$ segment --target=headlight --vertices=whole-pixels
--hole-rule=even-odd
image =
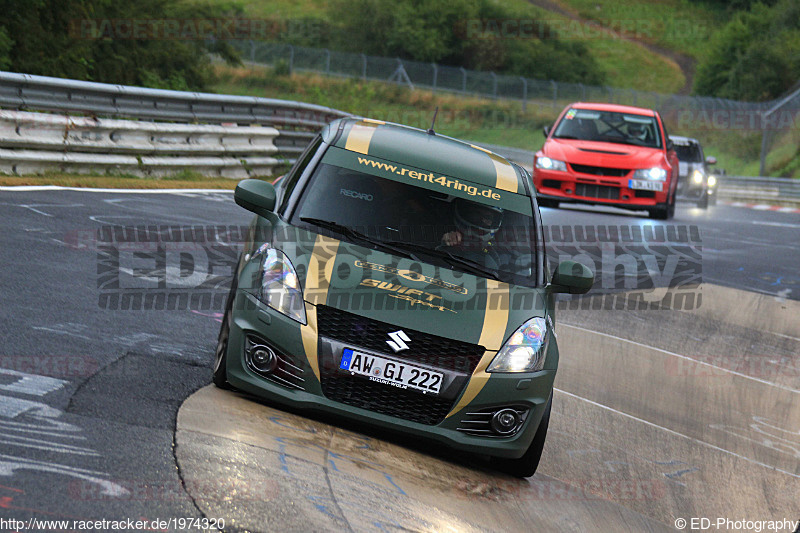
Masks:
[[[693,183],[697,185],[699,185],[703,183],[703,175],[701,171],[699,170],[694,170],[691,177]]]
[[[544,364],[549,336],[545,319],[540,317],[536,317],[527,321],[509,338],[488,367],[486,372],[532,372],[541,370]]]
[[[654,168],[636,170],[633,177],[636,179],[643,179],[657,181],[666,181],[667,173],[665,169],[658,167],[652,167]]]
[[[544,156],[536,158],[536,167],[540,169],[548,170],[565,171],[567,170],[566,165],[564,161],[557,160]]]
[[[284,253],[265,244],[254,255],[263,254],[260,270],[260,281],[258,285],[258,298],[270,307],[283,314],[303,324],[307,323],[302,291],[294,267]]]
[[[717,182],[717,180],[715,176],[709,176],[707,181],[709,189],[710,188],[712,188],[716,186]]]

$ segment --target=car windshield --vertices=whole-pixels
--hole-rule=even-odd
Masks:
[[[627,144],[656,148],[661,148],[662,144],[658,126],[655,117],[634,114],[573,108],[567,111],[554,132],[554,138]]]
[[[685,142],[673,141],[674,148],[678,157],[679,161],[690,162],[702,162],[703,160],[702,154],[699,145],[695,143],[689,143]]]
[[[292,217],[291,224],[362,246],[485,278],[491,278],[518,285],[536,286],[536,232],[530,201],[526,213],[504,209],[459,196],[323,163],[315,171]]]

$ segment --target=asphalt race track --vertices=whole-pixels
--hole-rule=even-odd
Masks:
[[[708,518],[713,525],[705,530],[748,530],[742,521],[784,521],[778,531],[793,531],[800,516],[800,227],[799,215],[718,205],[706,211],[679,203],[676,218],[667,224],[618,210],[583,207],[541,210],[548,230],[571,228],[573,237],[551,242],[550,257],[581,255],[595,261],[598,279],[602,281],[588,298],[560,303],[557,329],[561,354],[549,434],[538,473],[526,481],[495,473],[482,459],[381,431],[269,405],[208,385],[221,308],[211,300],[170,310],[121,310],[114,296],[129,290],[203,292],[222,297],[237,255],[237,230],[251,221],[228,192],[124,193],[67,190],[0,190],[0,518],[25,521],[19,531],[37,528],[29,520],[68,520],[61,530],[78,530],[73,520],[146,520],[151,529],[196,530],[176,520],[153,527],[152,520],[201,519],[226,531],[673,531],[681,520]],[[219,228],[200,243],[171,243],[166,248],[145,239],[103,240],[122,228]],[[657,239],[605,239],[609,232],[683,228],[685,236],[665,244]],[[644,292],[660,305],[625,306],[626,298]],[[682,292],[681,304],[662,296]]]

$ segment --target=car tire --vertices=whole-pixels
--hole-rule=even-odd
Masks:
[[[232,309],[238,283],[238,277],[235,273],[227,300],[215,351],[214,367],[213,368],[212,381],[218,388],[230,390],[234,388],[227,382],[227,357],[228,343],[232,318]]]
[[[648,209],[649,218],[660,220],[668,220],[674,217],[676,200],[674,193],[672,197],[666,204],[660,204],[653,208]]]
[[[493,466],[498,470],[502,472],[516,477],[525,478],[534,475],[538,467],[546,438],[549,423],[552,401],[552,393],[533,439],[528,449],[523,456],[517,459],[497,458],[493,458]]]
[[[709,196],[707,191],[704,191],[701,195],[700,199],[698,200],[697,205],[698,208],[707,209],[709,205]]]

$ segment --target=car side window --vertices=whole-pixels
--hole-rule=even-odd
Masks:
[[[278,213],[282,216],[286,209],[293,190],[297,184],[304,171],[318,150],[322,141],[321,135],[317,135],[309,144],[303,153],[298,158],[295,164],[284,179],[286,180],[283,189],[284,189]]]

